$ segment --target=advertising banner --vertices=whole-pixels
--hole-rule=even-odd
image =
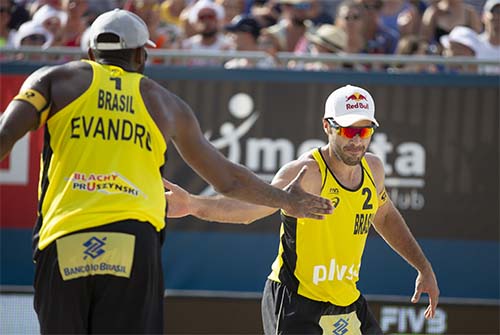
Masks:
[[[206,137],[230,160],[246,166],[264,180],[270,181],[280,167],[311,149],[326,144],[326,138],[321,125],[325,100],[333,90],[348,83],[361,86],[369,91],[375,99],[377,119],[380,125],[373,136],[369,150],[379,156],[384,163],[388,193],[433,264],[440,283],[442,296],[469,299],[499,300],[499,130],[500,99],[497,82],[478,77],[366,75],[362,77],[349,73],[329,74],[215,70],[209,73],[193,70],[179,72],[166,68],[151,69],[148,75],[185,100],[192,108]],[[260,292],[278,248],[279,216],[273,215],[249,225],[215,224],[189,217],[167,221],[167,235],[163,252],[166,289],[211,291]],[[31,285],[32,273],[30,233],[36,217],[36,195],[42,132],[38,131],[30,134],[18,143],[7,159],[0,164],[0,258],[1,262],[0,285]],[[359,285],[363,293],[405,296],[412,294],[416,272],[390,249],[372,229],[363,258]],[[182,161],[171,141],[167,154],[166,177],[196,194],[207,195],[214,191]],[[2,111],[18,90],[28,71],[12,74],[7,71],[0,75]]]

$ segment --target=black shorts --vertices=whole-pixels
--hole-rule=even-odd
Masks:
[[[291,291],[282,284],[268,279],[265,286],[262,301],[262,318],[265,335],[284,334],[381,334],[383,333],[369,308],[367,303],[362,295],[351,305],[344,307],[336,306],[326,302],[321,302],[309,299]]]
[[[163,276],[161,260],[161,235],[151,224],[134,220],[126,220],[76,232],[62,237],[38,253],[36,259],[34,289],[35,287],[34,306],[37,313],[42,333],[99,333],[163,333]]]

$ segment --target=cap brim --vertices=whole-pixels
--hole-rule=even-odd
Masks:
[[[446,48],[449,48],[450,44],[450,40],[448,35],[444,35],[440,37],[439,41],[442,46]]]
[[[157,46],[153,41],[149,40],[146,42],[146,45],[156,48]]]
[[[349,115],[344,115],[336,117],[333,118],[335,122],[341,126],[342,127],[347,127],[351,126],[355,123],[361,121],[369,121],[373,122],[378,128],[379,125],[375,118],[371,118],[364,115],[354,114],[347,114]]]
[[[235,25],[226,25],[224,28],[224,30],[231,32],[233,32],[237,31],[239,27]]]

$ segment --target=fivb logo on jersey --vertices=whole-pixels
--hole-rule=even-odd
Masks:
[[[245,165],[263,179],[270,181],[279,168],[312,148],[318,147],[325,144],[325,140],[312,138],[304,140],[297,145],[288,138],[247,137],[247,135],[257,123],[261,113],[254,109],[254,99],[246,93],[236,93],[228,100],[228,111],[231,116],[242,121],[239,125],[226,121],[218,128],[219,138],[212,138],[214,131],[210,129],[206,131],[205,135],[217,149],[223,150],[229,160]],[[425,161],[426,153],[424,147],[418,142],[403,142],[396,145],[391,142],[386,134],[382,132],[376,132],[373,136],[369,150],[379,156],[383,162],[386,170],[386,183],[391,198],[398,208],[402,209],[421,210],[424,205],[424,197],[420,191],[425,185]],[[215,193],[209,185],[201,194],[206,195]],[[270,106],[269,109],[275,110],[283,107],[277,106]],[[357,97],[359,101],[363,102],[362,97]]]

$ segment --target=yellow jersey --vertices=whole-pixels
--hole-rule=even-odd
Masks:
[[[150,223],[159,231],[165,226],[164,220],[166,203],[160,170],[164,163],[164,157],[167,147],[164,137],[151,117],[145,106],[140,93],[140,82],[144,75],[137,73],[128,72],[117,66],[105,65],[90,61],[85,61],[91,65],[93,72],[93,79],[87,90],[48,120],[45,125],[45,136],[40,175],[38,219],[34,232],[34,246],[41,250],[60,237],[73,232],[122,220],[133,219]]]
[[[280,232],[280,242],[278,255],[273,264],[269,279],[283,283],[291,290],[307,298],[318,301],[328,302],[338,306],[348,306],[358,299],[360,293],[356,286],[358,280],[362,256],[368,232],[379,205],[377,193],[372,174],[365,158],[361,160],[362,178],[361,184],[355,189],[348,189],[341,184],[327,166],[319,149],[313,151],[313,156],[320,168],[322,181],[321,196],[330,199],[335,207],[333,214],[325,215],[323,220],[293,218],[281,212],[282,222]]]

